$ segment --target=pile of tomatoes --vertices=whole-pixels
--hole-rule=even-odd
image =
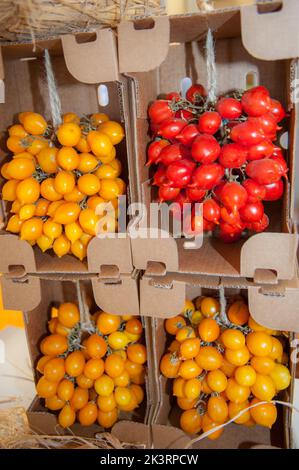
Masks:
[[[264,210],[264,201],[275,201],[282,197],[284,190],[283,177],[287,177],[288,168],[281,148],[277,142],[278,123],[285,118],[286,114],[280,102],[271,98],[268,90],[262,86],[254,87],[242,93],[237,91],[221,97],[214,103],[210,102],[202,85],[195,84],[187,91],[185,100],[179,93],[173,92],[168,94],[165,99],[156,100],[149,107],[150,128],[153,139],[148,148],[148,166],[154,164],[155,170],[152,184],[158,187],[158,197],[160,202],[177,203],[172,209],[174,217],[181,219],[184,215],[183,206],[187,203],[192,205],[192,213],[186,215],[185,231],[193,233],[216,231],[224,242],[237,241],[244,231],[262,232],[269,226],[269,219]],[[203,203],[203,218],[194,209],[196,203]]]
[[[211,297],[197,297],[194,302],[186,301],[185,309],[181,315],[165,320],[165,330],[170,336],[170,342],[167,353],[163,355],[160,364],[160,372],[169,379],[173,379],[172,392],[182,413],[180,417],[180,427],[186,432],[192,434],[209,431],[231,419],[250,406],[262,402],[270,402],[256,406],[235,419],[235,423],[250,426],[257,424],[271,428],[277,417],[277,408],[271,401],[281,391],[289,386],[291,378],[289,370],[286,365],[288,361],[287,355],[284,351],[284,339],[280,332],[267,329],[255,322],[250,315],[247,304],[242,297],[232,299],[228,306],[225,320],[221,314],[218,299]],[[216,439],[224,432],[222,428],[210,434],[209,439]]]
[[[88,333],[82,333],[80,326],[80,317],[77,305],[73,303],[63,303],[57,308],[52,309],[52,317],[47,326],[51,334],[42,339],[40,346],[40,350],[43,355],[37,363],[37,371],[42,375],[36,386],[38,396],[45,399],[45,406],[50,410],[59,412],[58,417],[59,424],[65,428],[72,426],[76,420],[83,426],[89,426],[97,422],[104,428],[111,428],[118,419],[119,412],[129,412],[135,410],[144,399],[145,366],[147,358],[146,348],[142,342],[143,327],[139,319],[130,315],[118,316],[103,312],[96,312],[92,317],[95,331]]]
[[[23,112],[18,115],[18,123],[11,126],[8,131],[7,147],[13,154],[10,160],[2,165],[1,174],[7,180],[2,189],[2,199],[12,203],[10,211],[12,214],[7,223],[6,230],[19,235],[22,240],[26,240],[32,245],[38,245],[43,252],[52,249],[58,257],[71,253],[80,259],[85,258],[88,242],[99,232],[113,232],[117,230],[118,204],[118,196],[124,194],[126,187],[125,183],[120,177],[122,166],[120,160],[116,158],[116,146],[124,137],[124,130],[120,124],[110,120],[106,114],[98,113],[81,119],[74,113],[68,113],[63,116],[63,122],[57,129],[53,129],[40,114],[32,112]]]

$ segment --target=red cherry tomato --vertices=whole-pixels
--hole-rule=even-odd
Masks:
[[[185,234],[192,235],[198,235],[202,233],[203,233],[204,228],[203,227],[204,222],[202,216],[192,215],[188,214],[184,219],[183,227],[184,231]]]
[[[287,177],[288,167],[286,162],[284,158],[281,153],[281,155],[274,155],[270,157],[270,160],[274,161],[278,164],[281,175],[288,179]]]
[[[259,184],[263,185],[273,183],[278,181],[282,175],[282,170],[280,165],[275,161],[268,158],[266,159],[252,161],[248,164],[245,171],[248,176],[254,180]]]
[[[169,141],[162,139],[151,142],[147,150],[148,160],[145,166],[149,166],[154,163],[157,163],[160,154],[163,148],[169,145]]]
[[[247,149],[239,144],[235,143],[231,143],[223,146],[219,158],[219,163],[225,168],[239,168],[246,163],[247,155]]]
[[[231,130],[230,136],[231,140],[244,146],[249,146],[257,144],[264,139],[264,134],[257,124],[249,121],[247,121],[240,124],[234,126]]]
[[[169,101],[163,100],[155,100],[150,106],[148,112],[150,120],[158,124],[167,119],[173,118],[174,114],[174,113],[170,106],[170,105]]]
[[[177,111],[176,110],[175,117],[187,121],[194,119],[194,115],[193,115],[192,111],[191,111],[187,109],[182,109]]]
[[[159,201],[162,202],[167,201],[171,201],[175,199],[178,195],[180,191],[180,188],[176,188],[168,186],[160,186],[159,189],[158,196],[159,194]]]
[[[272,140],[275,140],[276,136],[277,127],[277,123],[275,119],[270,113],[266,113],[259,117],[253,117],[249,118],[247,122],[250,122],[257,125],[261,130],[264,134],[266,136]]]
[[[183,159],[185,160],[176,161],[168,165],[166,172],[166,176],[169,182],[169,186],[173,186],[177,188],[181,188],[186,187],[189,183],[191,179],[192,172],[195,166],[195,163],[188,160],[189,159]]]
[[[221,192],[223,187],[226,183],[227,182],[223,181],[221,182],[213,188],[213,192],[215,199],[218,199],[216,200],[221,201]]]
[[[219,144],[215,138],[211,135],[207,134],[202,134],[195,138],[191,148],[191,152],[193,159],[203,164],[213,163],[218,157],[220,153],[221,149]]]
[[[221,207],[220,213],[222,221],[235,226],[240,229],[242,228],[242,224],[239,212],[238,211],[234,212],[229,211],[226,207]]]
[[[173,200],[173,203],[177,203],[171,205],[170,210],[172,213],[174,218],[178,220],[181,220],[184,206],[184,204],[187,204],[191,202],[186,194],[185,190],[181,190],[177,197]]]
[[[166,100],[171,101],[172,101],[176,102],[181,100],[181,97],[179,93],[175,92],[171,92],[166,95]]]
[[[269,219],[267,215],[265,214],[264,214],[261,220],[262,221],[254,222],[252,223],[250,227],[253,231],[258,233],[261,232],[265,231],[269,224]]]
[[[262,187],[265,191],[265,196],[264,194],[263,200],[268,201],[273,201],[278,200],[283,196],[284,188],[283,182],[281,179],[277,181],[263,186]]]
[[[214,111],[205,111],[200,117],[198,123],[198,128],[201,133],[211,134],[212,135],[216,133],[219,129],[221,125],[221,117],[219,113]]]
[[[242,107],[241,102],[233,98],[221,98],[218,102],[216,106],[216,108],[218,112],[223,119],[229,119],[227,120],[236,119],[242,114]]]
[[[249,223],[261,221],[264,214],[264,207],[262,202],[258,201],[255,202],[249,203],[248,203],[239,210],[240,215],[242,220],[245,222],[249,222]]]
[[[167,119],[162,122],[157,133],[159,135],[166,139],[172,139],[176,137],[182,130],[187,124],[184,120],[176,118],[169,118],[171,119]]]
[[[197,187],[202,189],[209,190],[218,184],[219,184],[224,175],[224,170],[222,166],[216,163],[212,163],[205,165],[201,165],[194,170],[192,177],[192,185],[189,187]]]
[[[203,229],[205,232],[212,231],[214,230],[216,226],[213,222],[207,221],[207,220],[203,218]]]
[[[203,216],[207,221],[212,222],[215,224],[218,224],[220,217],[220,207],[214,199],[207,199],[203,204]]]
[[[248,199],[247,202],[250,203],[262,200],[264,199],[266,194],[266,190],[265,187],[259,184],[255,181],[251,179],[246,179],[242,184],[242,185],[246,190],[248,195]]]
[[[237,241],[241,238],[243,228],[240,228],[234,225],[231,225],[225,222],[220,222],[220,230],[219,235],[222,240],[226,243],[229,243]]]
[[[153,185],[160,186],[167,182],[166,171],[166,166],[159,164],[158,168],[153,178]]]
[[[165,165],[169,165],[169,164],[182,159],[188,156],[189,153],[185,147],[181,144],[175,143],[177,144],[172,144],[164,147],[160,153],[159,158],[158,156],[158,161],[164,164]]]
[[[240,184],[236,182],[227,182],[223,187],[220,194],[220,199],[223,205],[227,208],[234,213],[238,211],[242,207],[246,204],[248,196],[246,189]]]
[[[272,155],[275,148],[274,144],[269,140],[265,139],[263,140],[262,140],[258,143],[249,147],[247,157],[248,161],[258,160],[264,158],[270,157]]]
[[[208,191],[199,188],[193,187],[195,188],[187,188],[186,190],[186,194],[190,201],[199,202],[204,198],[207,192]]]
[[[244,112],[250,116],[257,117],[263,115],[271,109],[271,99],[268,91],[265,87],[261,86],[257,86],[250,89],[246,91],[242,97],[241,101]]]
[[[194,124],[188,124],[182,131],[181,133],[176,136],[176,139],[181,143],[187,146],[191,146],[194,140],[199,134],[198,127]]]
[[[201,84],[194,84],[187,90],[186,95],[186,99],[192,103],[197,103],[201,101],[204,96],[206,96],[206,92],[204,88]]]
[[[274,99],[271,99],[270,112],[274,117],[277,123],[278,122],[279,122],[287,116],[287,115],[283,107],[279,101]]]

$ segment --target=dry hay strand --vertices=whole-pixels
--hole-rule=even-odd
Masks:
[[[114,27],[123,19],[130,19],[138,17],[155,16],[164,14],[165,10],[160,6],[160,0],[50,0],[0,0],[0,41],[5,42],[25,42],[54,37],[67,33],[91,31],[96,27]]]
[[[99,433],[93,438],[76,436],[72,434],[68,435],[48,435],[38,434],[31,430],[28,421],[24,408],[20,407],[14,407],[8,409],[0,410],[0,449],[90,449],[126,449],[145,448],[143,444],[135,444],[120,442],[118,438],[107,432]]]

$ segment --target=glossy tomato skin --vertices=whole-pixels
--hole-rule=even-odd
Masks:
[[[199,131],[197,126],[194,124],[188,124],[187,126],[183,128],[182,132],[176,136],[176,139],[182,144],[187,146],[191,146],[195,138],[199,135]]]
[[[250,203],[262,200],[264,199],[266,195],[266,191],[265,187],[259,184],[255,181],[249,178],[250,179],[245,179],[242,184],[242,185],[246,190],[248,195],[248,199],[247,202]]]
[[[209,163],[211,164],[201,165],[194,170],[192,177],[192,184],[188,187],[195,187],[203,189],[208,190],[212,189],[215,185],[219,184],[224,175],[224,170],[222,166],[216,163]]]
[[[185,109],[181,109],[177,111],[176,110],[175,117],[186,121],[190,121],[190,120],[194,119],[194,116],[191,110]]]
[[[220,230],[219,235],[222,240],[226,243],[231,243],[237,241],[241,238],[242,234],[242,231],[245,227],[240,228],[236,226],[228,224],[225,222],[220,222],[220,226],[219,224]]]
[[[283,176],[287,179],[288,166],[282,154],[281,155],[277,154],[279,155],[272,155],[270,158],[270,160],[275,161],[278,165],[281,176]]]
[[[283,107],[279,101],[275,99],[271,99],[271,103],[269,112],[273,115],[277,123],[278,122],[279,122],[287,116],[287,115]]]
[[[237,211],[233,212],[228,210],[225,206],[221,207],[220,212],[221,220],[224,222],[228,223],[229,225],[233,225],[239,228],[240,229],[242,228],[242,224],[239,212]]]
[[[263,185],[273,183],[279,181],[282,175],[281,166],[275,161],[269,158],[260,160],[251,161],[247,166],[245,171],[248,176],[254,180],[259,184]]]
[[[248,118],[248,122],[252,123],[258,126],[259,128],[264,134],[266,136],[272,140],[275,140],[276,136],[277,127],[277,123],[274,117],[269,113],[266,113],[261,116],[254,118]]]
[[[182,160],[184,158],[188,157],[189,153],[185,147],[181,144],[177,143],[175,144],[171,144],[163,148],[158,158],[158,161],[165,165],[168,165],[176,161]]]
[[[257,232],[257,233],[265,231],[266,229],[269,225],[269,219],[267,215],[265,214],[264,214],[261,220],[262,221],[254,222],[247,228],[249,228],[255,232]]]
[[[247,157],[248,161],[258,160],[264,158],[270,157],[272,155],[275,148],[274,144],[269,140],[267,139],[263,139],[265,140],[262,140],[258,143],[249,147]]]
[[[172,101],[177,102],[181,100],[181,97],[179,93],[175,92],[171,92],[166,95],[166,100],[168,101]]]
[[[216,106],[216,108],[218,112],[223,119],[229,119],[227,120],[237,119],[242,113],[242,107],[241,102],[235,99],[230,97],[226,98],[224,97],[219,100]]]
[[[153,183],[152,184],[156,186],[160,186],[166,183],[167,183],[166,170],[166,166],[162,164],[159,164],[159,165],[153,179]]]
[[[213,135],[214,134],[218,131],[221,125],[221,117],[219,113],[215,111],[206,111],[199,117],[198,126],[199,132]]]
[[[246,163],[247,155],[247,149],[241,145],[236,143],[231,143],[223,146],[219,157],[219,163],[225,168],[239,168]]]
[[[240,184],[236,182],[227,182],[223,187],[220,195],[220,199],[223,205],[235,213],[242,207],[247,203],[248,195],[246,189]]]
[[[231,140],[244,146],[249,146],[257,144],[265,137],[263,132],[256,123],[246,121],[242,123],[235,125],[231,130],[230,136]]]
[[[194,202],[198,202],[202,201],[208,191],[201,189],[195,187],[193,188],[187,188],[186,190],[186,194],[189,200]]]
[[[162,139],[151,142],[150,144],[147,151],[148,159],[146,166],[149,166],[154,163],[157,163],[161,152],[163,148],[169,145],[169,141]]]
[[[195,163],[188,159],[184,159],[179,161],[174,162],[167,166],[166,175],[168,181],[167,185],[173,186],[177,188],[182,188],[187,186],[190,182],[193,169],[195,167]]]
[[[175,199],[178,195],[180,191],[180,188],[176,188],[169,186],[161,186],[160,185],[158,194],[160,203],[161,202],[166,201],[171,201]]]
[[[183,129],[187,124],[185,120],[177,118],[171,118],[163,121],[160,126],[158,132],[157,130],[157,134],[166,139],[174,139]]]
[[[203,216],[208,222],[212,222],[216,224],[219,222],[220,216],[220,207],[218,203],[213,199],[207,199],[203,204]]]
[[[187,90],[186,95],[186,99],[192,103],[197,103],[201,101],[202,101],[202,97],[206,96],[206,91],[204,87],[200,84],[194,84]]]
[[[191,148],[191,152],[193,159],[203,164],[213,163],[218,157],[221,149],[219,144],[215,138],[211,135],[207,134],[202,134],[197,136],[194,141]]]
[[[281,179],[276,182],[265,185],[263,187],[265,191],[265,194],[263,198],[266,201],[273,201],[278,200],[282,197],[284,192],[284,187],[283,182]]]
[[[257,86],[248,90],[244,93],[242,97],[241,102],[243,109],[248,116],[258,117],[268,112],[271,108],[271,99],[268,91],[265,87],[261,86]]]
[[[245,222],[249,222],[249,223],[261,221],[264,214],[264,207],[262,203],[263,202],[257,201],[256,202],[248,203],[240,209],[239,214],[240,212],[241,219]]]
[[[170,106],[170,105],[169,101],[165,100],[155,100],[150,106],[148,112],[150,120],[155,123],[158,124],[167,119],[173,118],[174,114],[174,113]]]

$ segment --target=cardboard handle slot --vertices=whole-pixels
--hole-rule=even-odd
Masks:
[[[101,265],[99,271],[99,276],[98,274],[99,279],[111,279],[118,280],[120,277],[120,272],[118,266],[114,265]]]
[[[155,26],[155,20],[152,18],[146,18],[139,21],[134,21],[133,23],[135,31],[136,30],[146,30],[153,29]]]
[[[145,273],[145,275],[150,276],[162,276],[166,274],[166,272],[167,272],[165,263],[161,262],[152,261],[148,261]]]
[[[8,278],[23,278],[26,274],[26,270],[24,265],[9,265],[8,268],[8,274],[5,276]]]
[[[273,2],[273,5],[266,5],[260,10],[254,5],[245,6],[241,8],[241,23],[242,41],[244,46],[250,54],[256,58],[264,60],[279,60],[295,58],[299,56],[299,46],[298,27],[299,13],[297,0],[285,0],[282,2]],[[279,30],[279,36],[285,40],[277,41],[277,35]],[[292,37],[291,41],[286,38]]]
[[[283,1],[273,1],[269,0],[272,2],[269,4],[264,4],[258,3],[257,6],[257,10],[259,14],[264,14],[271,13],[279,11],[283,8]]]

